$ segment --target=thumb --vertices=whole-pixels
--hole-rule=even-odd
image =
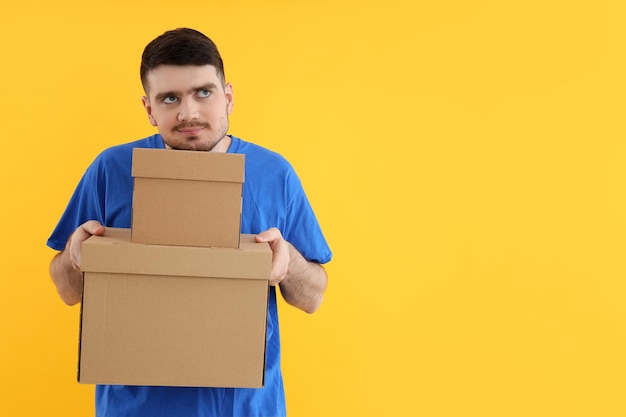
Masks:
[[[105,232],[105,227],[99,222],[95,220],[94,220],[86,222],[83,226],[83,230],[88,234],[91,235],[102,236]]]
[[[282,238],[282,235],[279,229],[275,227],[273,227],[269,229],[257,234],[255,237],[256,242],[259,243],[266,242],[270,242],[270,243],[274,241]]]

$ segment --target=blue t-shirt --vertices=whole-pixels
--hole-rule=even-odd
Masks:
[[[275,287],[270,287],[268,310],[265,387],[258,389],[174,387],[159,387],[100,385],[96,387],[96,413],[97,417],[158,416],[265,417],[284,416],[286,412],[282,375],[280,368],[280,342]],[[332,255],[299,180],[289,163],[278,154],[232,136],[232,142],[227,152],[245,154],[245,177],[243,195],[241,233],[255,234],[276,226],[286,239],[308,260],[323,264],[331,260]],[[165,148],[161,136],[157,134],[144,139],[110,148],[102,152],[85,172],[56,228],[47,242],[49,247],[61,251],[75,229],[87,220],[97,220],[105,226],[127,228],[131,227],[133,180],[131,173],[133,148]]]

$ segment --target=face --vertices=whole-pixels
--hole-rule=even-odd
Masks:
[[[167,147],[175,149],[225,152],[230,142],[226,136],[229,125],[228,116],[232,113],[233,103],[233,90],[230,84],[223,85],[213,65],[198,66],[190,65],[186,66],[162,65],[147,73],[146,95],[142,100],[151,124],[157,127]]]

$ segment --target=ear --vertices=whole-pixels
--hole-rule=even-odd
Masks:
[[[231,83],[227,83],[224,88],[226,100],[227,100],[227,114],[231,114],[233,109],[234,103],[234,94],[233,87]]]
[[[152,109],[147,96],[142,96],[142,103],[147,113],[148,118],[151,124],[151,125],[156,127],[157,125],[156,121],[152,115]]]

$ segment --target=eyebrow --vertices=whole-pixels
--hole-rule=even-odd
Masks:
[[[212,91],[218,88],[215,83],[208,83],[201,86],[195,87],[188,90],[188,93],[195,93],[203,90],[207,90]],[[181,93],[178,91],[167,91],[156,94],[155,101],[160,101],[167,97],[175,96],[176,97],[180,96]]]

